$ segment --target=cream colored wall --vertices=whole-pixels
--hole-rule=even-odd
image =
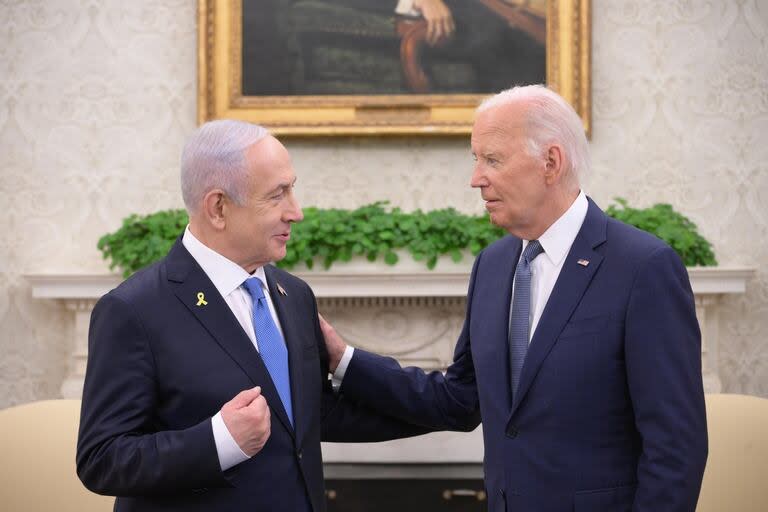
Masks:
[[[181,206],[177,182],[177,158],[183,139],[195,127],[196,3],[192,0],[27,0],[0,4],[0,206],[0,385],[0,406],[57,396],[66,369],[68,316],[56,303],[33,299],[24,273],[106,272],[95,245],[99,235],[115,229],[126,214]],[[594,169],[585,189],[604,206],[615,196],[624,196],[637,206],[666,200],[691,217],[714,243],[721,265],[749,265],[759,268],[744,297],[726,300],[721,326],[721,362],[725,391],[768,396],[768,214],[768,34],[768,4],[762,0],[677,2],[638,0],[593,0]],[[288,140],[299,175],[299,194],[305,205],[352,207],[383,198],[408,209],[454,206],[466,212],[481,212],[478,195],[467,186],[472,163],[466,139],[377,139]]]

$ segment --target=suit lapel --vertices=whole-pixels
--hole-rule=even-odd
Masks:
[[[296,431],[296,440],[300,443],[306,431],[305,419],[309,417],[309,412],[304,409],[309,406],[303,398],[304,385],[302,369],[303,349],[301,340],[296,330],[296,321],[299,315],[293,302],[298,297],[281,294],[282,285],[277,279],[275,268],[270,265],[266,265],[265,270],[270,295],[281,325],[288,352],[293,411],[294,417],[294,427]],[[308,322],[312,319],[299,319],[303,322]]]
[[[272,410],[289,432],[293,435],[293,431],[277,391],[266,367],[258,352],[223,298],[210,280],[178,239],[167,258],[168,270],[168,279],[176,296],[189,310],[222,348],[248,376],[254,384],[261,386],[263,395]],[[204,297],[204,305],[197,297],[201,292]]]
[[[569,252],[537,326],[530,344],[522,370],[517,394],[514,398],[511,414],[515,412],[524,398],[543,362],[556,342],[559,335],[584,295],[591,281],[601,264],[603,257],[593,249],[605,241],[605,233],[607,220],[604,213],[589,199],[589,207],[583,224]],[[590,262],[586,267],[577,262],[582,259]]]

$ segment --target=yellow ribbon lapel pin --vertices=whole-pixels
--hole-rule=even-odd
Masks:
[[[208,303],[205,299],[204,293],[202,292],[198,292],[197,295],[197,302],[196,306],[200,307],[202,306],[206,306]]]

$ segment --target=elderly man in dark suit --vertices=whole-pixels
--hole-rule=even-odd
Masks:
[[[294,194],[295,174],[287,150],[262,127],[235,121],[216,121],[203,125],[191,137],[182,154],[181,185],[190,220],[188,228],[162,261],[140,271],[99,300],[93,312],[89,335],[89,355],[77,452],[77,472],[87,487],[95,492],[117,496],[115,511],[231,511],[325,511],[320,441],[367,441],[412,435],[424,431],[352,406],[334,396],[328,379],[328,363],[313,293],[303,281],[269,264],[284,258],[292,224],[303,218]]]
[[[568,510],[595,512],[695,511],[707,455],[707,436],[700,353],[700,336],[687,271],[674,251],[657,238],[607,217],[581,189],[580,177],[589,167],[588,146],[579,117],[559,95],[539,85],[507,90],[481,104],[472,133],[472,152],[476,162],[470,185],[479,189],[493,223],[505,228],[510,235],[487,247],[476,259],[470,280],[465,322],[448,372],[426,374],[418,368],[401,369],[395,360],[347,347],[329,324],[321,323],[342,394],[428,428],[463,428],[479,413],[483,423],[485,482],[491,511],[560,512]]]

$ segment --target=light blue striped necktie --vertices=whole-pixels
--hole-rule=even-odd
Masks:
[[[530,264],[543,250],[538,240],[533,240],[528,243],[516,268],[514,279],[514,294],[512,304],[512,311],[510,316],[509,337],[510,381],[513,399],[516,393],[529,344],[531,296],[530,290],[531,286],[531,271]]]
[[[292,406],[287,347],[272,317],[262,288],[262,284],[259,278],[253,277],[244,281],[243,285],[250,295],[253,301],[253,312],[252,317],[254,330],[260,355],[266,367],[277,390],[289,420],[293,426]]]

